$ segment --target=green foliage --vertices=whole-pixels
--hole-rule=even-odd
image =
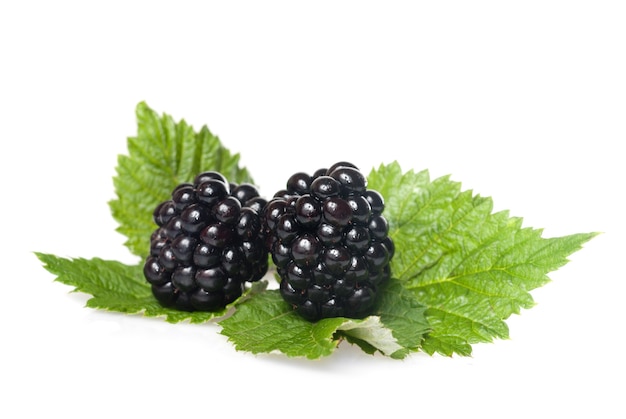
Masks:
[[[382,290],[382,297],[375,315],[359,320],[343,318],[324,319],[314,323],[305,320],[295,313],[289,304],[284,302],[278,291],[272,290],[252,298],[237,306],[235,313],[219,323],[223,327],[222,334],[228,336],[238,350],[260,353],[277,351],[289,356],[313,358],[330,355],[342,339],[359,346],[367,353],[379,352],[394,358],[402,358],[417,348],[428,328],[424,315],[424,309],[409,295],[405,293],[399,283],[394,281]]]
[[[546,274],[566,264],[568,256],[593,237],[593,233],[546,239],[541,237],[541,230],[521,227],[522,219],[510,217],[507,212],[492,213],[492,200],[461,190],[460,184],[443,177],[430,182],[428,171],[403,173],[398,164],[394,163],[374,169],[369,176],[369,187],[382,193],[387,201],[385,214],[390,224],[390,234],[398,250],[392,262],[392,271],[405,288],[411,291],[419,302],[427,307],[426,316],[432,330],[427,335],[422,348],[427,353],[470,355],[472,344],[508,337],[508,328],[504,320],[522,308],[532,308],[533,300],[530,291],[550,281]]]
[[[493,212],[492,200],[461,189],[461,185],[445,176],[431,181],[428,171],[404,172],[396,162],[373,169],[368,177],[369,188],[379,191],[386,199],[385,213],[396,250],[391,266],[393,278],[379,290],[380,297],[375,312],[365,319],[331,318],[312,323],[299,317],[275,290],[267,290],[264,280],[255,284],[230,306],[217,313],[185,312],[160,307],[142,273],[143,263],[132,266],[115,261],[97,259],[69,259],[41,253],[35,253],[47,270],[56,276],[56,280],[90,296],[87,307],[162,318],[171,323],[182,321],[203,323],[214,319],[237,350],[259,353],[279,352],[287,356],[314,359],[330,355],[344,341],[356,345],[365,352],[401,359],[416,351],[446,355],[469,355],[474,344],[508,337],[507,318],[534,305],[530,291],[549,282],[547,274],[565,265],[568,256],[582,247],[596,233],[575,234],[554,238],[542,238],[542,230],[523,227],[521,218],[512,217],[505,211]],[[184,121],[175,122],[169,115],[159,115],[141,102],[136,109],[138,126],[137,135],[128,139],[128,155],[120,155],[114,182],[117,198],[109,203],[113,216],[119,223],[118,231],[127,237],[126,247],[144,260],[149,249],[149,237],[156,227],[151,214],[159,203],[168,199],[175,186],[192,180],[200,172],[210,170],[221,171],[232,183],[253,182],[247,169],[239,167],[239,154],[233,154],[204,126],[197,132]]]
[[[278,350],[288,356],[298,356],[312,359],[328,355],[334,350],[338,343],[333,338],[336,328],[343,323],[343,319],[328,319],[315,323],[311,323],[294,314],[289,305],[283,301],[277,290],[270,290],[238,305],[235,314],[220,322],[223,329],[222,334],[226,335],[235,345],[236,349],[255,353],[267,353]]]

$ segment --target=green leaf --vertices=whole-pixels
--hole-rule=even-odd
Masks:
[[[372,354],[378,351],[385,355],[390,356],[403,353],[405,350],[398,342],[395,338],[391,329],[387,328],[385,324],[381,321],[380,317],[372,315],[362,319],[347,319],[337,328],[338,336],[345,336],[347,341],[358,345],[367,353]],[[394,356],[399,358],[402,356]]]
[[[162,307],[153,296],[149,285],[143,276],[141,265],[127,265],[116,261],[104,260],[98,258],[88,259],[77,258],[73,259],[62,258],[51,254],[36,253],[37,257],[44,263],[44,268],[56,276],[56,281],[74,287],[74,291],[85,293],[92,296],[87,302],[87,307],[126,313],[140,313],[152,317],[164,317],[167,322],[174,323],[186,320],[192,323],[202,323],[225,314],[227,309],[215,313],[201,312],[186,312]]]
[[[330,355],[336,348],[342,339],[357,345],[367,353],[380,352],[385,355],[400,359],[418,348],[428,327],[424,314],[424,308],[394,280],[382,290],[382,296],[376,314],[363,319],[334,318],[321,320],[314,323],[305,320],[295,313],[289,304],[285,303],[277,290],[267,291],[237,305],[234,314],[218,323],[223,327],[222,333],[233,342],[237,350],[261,353],[280,352],[290,357],[303,357],[314,359]]]
[[[277,290],[270,290],[245,301],[237,305],[235,313],[218,323],[223,327],[221,333],[229,338],[234,344],[237,350],[246,351],[256,354],[278,351],[290,357],[303,357],[314,359],[329,355],[333,352],[339,342],[333,338],[338,327],[345,322],[343,318],[326,319],[315,323],[308,322],[295,314],[289,304],[284,301]]]
[[[372,170],[368,178],[369,187],[382,193],[386,200],[385,214],[396,249],[392,264],[393,278],[380,288],[376,311],[365,319],[331,318],[312,323],[299,317],[276,290],[266,290],[266,281],[256,282],[243,296],[219,313],[185,312],[164,308],[155,300],[142,271],[143,265],[128,265],[104,259],[69,259],[42,253],[35,253],[58,281],[90,296],[86,306],[112,311],[162,317],[169,322],[189,321],[195,324],[218,319],[224,335],[240,350],[258,353],[280,352],[288,356],[315,359],[330,355],[343,340],[356,345],[369,354],[379,353],[399,360],[418,350],[430,353],[470,355],[473,344],[508,337],[506,318],[534,305],[530,291],[547,283],[548,273],[566,264],[568,256],[582,247],[595,233],[576,234],[554,238],[542,238],[542,230],[522,227],[522,218],[510,217],[507,211],[493,212],[492,200],[461,190],[461,185],[445,176],[431,181],[428,171],[403,172],[397,162]],[[208,170],[220,171],[233,183],[253,182],[247,170],[239,166],[239,154],[231,154],[205,125],[197,132],[183,120],[177,122],[167,114],[159,115],[142,102],[136,108],[137,136],[128,138],[128,155],[119,155],[114,184],[117,198],[109,202],[113,216],[119,223],[118,231],[127,237],[126,245],[132,253],[145,259],[148,253],[150,236],[156,227],[152,219],[153,211],[159,203],[170,198],[172,190],[179,184],[192,181],[198,173]]]
[[[239,154],[232,154],[205,125],[197,132],[183,120],[177,122],[167,114],[159,115],[142,102],[136,106],[137,136],[128,138],[128,155],[119,155],[114,185],[117,198],[109,202],[113,217],[119,222],[118,231],[127,237],[125,244],[132,253],[143,258],[147,256],[150,236],[156,227],[152,219],[152,213],[159,203],[170,198],[172,190],[181,183],[193,181],[194,176],[203,171],[212,170],[221,172],[233,183],[253,182],[247,169],[239,167]]]
[[[381,321],[392,333],[397,343],[401,347],[397,350],[387,354],[393,358],[402,359],[411,353],[420,349],[426,333],[430,331],[430,326],[426,318],[425,313],[426,307],[417,300],[413,292],[407,290],[401,282],[393,277],[380,291],[380,299],[376,313],[380,317]]]
[[[368,177],[369,187],[382,193],[386,200],[385,216],[389,223],[396,250],[392,263],[393,274],[426,310],[426,316],[432,330],[426,336],[422,349],[428,353],[470,355],[472,344],[491,341],[495,338],[508,338],[508,327],[504,321],[512,314],[518,314],[521,308],[531,308],[534,303],[530,291],[545,284],[550,280],[546,274],[566,264],[568,257],[597,233],[576,234],[557,238],[541,238],[542,230],[522,227],[522,219],[508,216],[506,211],[493,213],[492,199],[478,196],[469,191],[462,191],[459,183],[451,181],[447,176],[431,181],[427,171],[404,173],[396,162],[373,170]]]

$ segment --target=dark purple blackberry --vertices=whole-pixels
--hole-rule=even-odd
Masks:
[[[393,242],[388,236],[388,223],[383,216],[384,200],[379,192],[367,189],[367,179],[354,164],[347,162],[338,162],[326,169],[318,169],[312,176],[300,171],[289,177],[285,189],[278,191],[268,203],[263,214],[263,220],[267,246],[280,278],[280,292],[284,300],[291,304],[301,316],[310,321],[331,317],[363,318],[373,312],[379,286],[391,276],[390,261],[394,252]]]
[[[224,176],[217,172],[208,171],[197,175],[192,183],[183,183],[174,189],[170,199],[159,204],[154,211],[153,218],[158,227],[151,236],[150,253],[144,263],[144,276],[151,285],[153,294],[161,305],[187,311],[219,311],[242,295],[246,282],[259,281],[268,270],[268,256],[261,217],[267,202],[253,185],[245,183],[237,185],[228,182]]]

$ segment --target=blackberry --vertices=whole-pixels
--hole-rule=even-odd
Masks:
[[[229,183],[223,175],[217,172],[208,171],[197,175],[192,183],[183,183],[173,190],[170,199],[159,204],[153,212],[153,219],[157,227],[152,234],[150,242],[150,253],[144,263],[144,276],[151,285],[153,294],[161,305],[187,311],[219,311],[242,295],[246,282],[259,281],[268,270],[268,253],[266,249],[261,215],[267,202],[253,185],[245,183],[237,184]]]
[[[268,202],[263,214],[263,223],[266,236],[266,245],[280,277],[280,292],[284,300],[291,304],[301,316],[310,321],[331,317],[363,318],[373,311],[379,286],[391,276],[390,262],[394,252],[393,242],[388,236],[388,223],[382,214],[384,209],[384,199],[379,192],[367,189],[367,180],[355,165],[348,162],[338,162],[327,168],[319,169],[312,175],[302,172],[295,173],[288,179],[285,189],[277,192]]]

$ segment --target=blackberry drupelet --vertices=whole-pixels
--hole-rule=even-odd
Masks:
[[[384,209],[384,198],[376,191],[367,189],[367,180],[355,165],[348,162],[339,162],[326,169],[319,169],[312,176],[302,172],[294,173],[288,180],[285,189],[277,192],[267,204],[263,216],[266,244],[280,277],[280,292],[284,300],[291,304],[302,317],[311,321],[332,317],[364,318],[374,310],[379,286],[391,276],[390,263],[394,253],[393,241],[388,237],[388,223],[382,214]]]
[[[180,184],[174,189],[170,199],[159,204],[154,211],[153,218],[158,227],[151,236],[150,253],[144,264],[144,276],[151,285],[153,294],[162,306],[188,311],[218,311],[241,296],[246,282],[259,281],[268,270],[268,253],[266,249],[261,215],[267,202],[253,185],[229,183],[223,175],[217,172],[208,171],[197,175],[193,182]]]

